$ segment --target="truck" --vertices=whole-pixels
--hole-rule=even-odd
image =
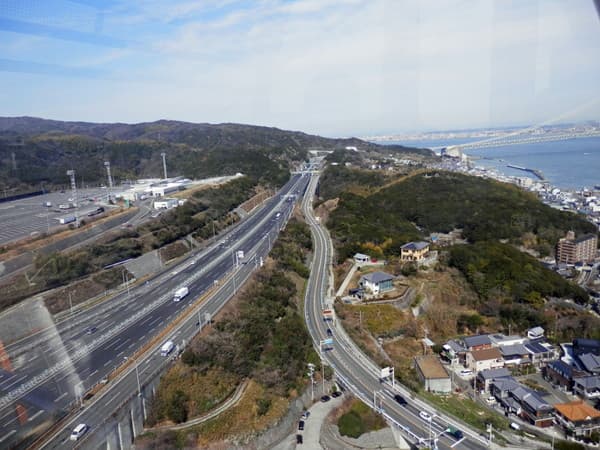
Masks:
[[[175,346],[174,342],[170,340],[169,340],[162,345],[160,352],[161,356],[168,356],[173,350]]]
[[[76,217],[74,216],[67,216],[59,218],[59,223],[62,224],[66,224],[71,223],[76,221]]]
[[[176,302],[178,302],[186,296],[188,295],[189,291],[188,287],[182,287],[178,289],[175,292],[173,300]]]

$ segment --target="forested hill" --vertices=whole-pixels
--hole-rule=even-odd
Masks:
[[[275,128],[236,124],[200,124],[163,120],[147,123],[131,124],[115,123],[109,124],[55,121],[29,117],[0,118],[0,185],[9,189],[55,185],[66,184],[66,170],[74,168],[79,178],[90,184],[103,182],[105,177],[103,162],[110,160],[115,179],[162,176],[161,152],[167,153],[168,175],[181,175],[193,178],[241,172],[277,185],[286,178],[289,168],[307,157],[308,149],[342,149],[350,145],[365,153],[394,152],[425,156],[433,154],[430,150],[393,146],[381,146],[355,138],[331,139],[295,131],[288,131]]]

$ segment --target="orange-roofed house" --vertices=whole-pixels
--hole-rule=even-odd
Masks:
[[[563,427],[568,434],[580,437],[589,436],[595,431],[600,431],[600,412],[582,400],[577,400],[571,402],[554,405],[557,423]]]

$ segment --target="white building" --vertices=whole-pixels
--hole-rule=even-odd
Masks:
[[[180,204],[179,203],[178,199],[170,198],[164,198],[159,200],[155,200],[153,204],[154,209],[158,210],[167,209],[171,209],[176,207]]]

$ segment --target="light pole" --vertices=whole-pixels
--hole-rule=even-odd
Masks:
[[[309,371],[308,375],[309,375],[311,382],[311,401],[314,401],[314,373],[315,365],[311,363],[308,363]]]

